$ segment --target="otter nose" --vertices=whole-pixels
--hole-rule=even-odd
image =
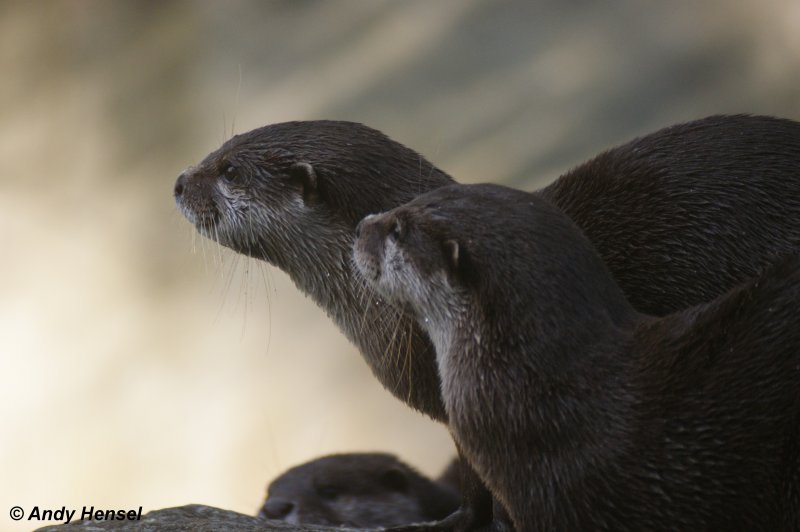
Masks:
[[[271,519],[280,519],[285,517],[294,509],[294,504],[290,501],[278,498],[270,498],[264,504],[260,514]]]
[[[181,173],[176,181],[174,189],[174,195],[177,199],[183,194],[188,177],[188,170],[186,170]]]

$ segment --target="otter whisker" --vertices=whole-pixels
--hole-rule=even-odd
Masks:
[[[395,320],[394,324],[388,345],[384,351],[384,355],[383,359],[384,367],[397,367],[397,363],[399,359],[399,356],[395,350],[395,343],[397,339],[397,335],[401,325],[400,320]],[[398,384],[400,381],[398,378]]]
[[[407,337],[405,353],[405,357],[403,362],[402,371],[406,372],[407,380],[412,383],[407,392],[407,401],[411,400],[414,391],[413,386],[413,373],[412,369],[413,365],[412,356],[413,358],[412,349],[412,338],[414,330],[414,325],[413,321],[409,319],[410,320],[406,320],[407,327],[406,332]]]
[[[265,346],[266,352],[268,352],[271,344],[272,310],[272,303],[271,292],[274,288],[274,282],[271,277],[271,272],[262,261],[254,261],[260,275],[266,295],[267,303],[267,345]]]

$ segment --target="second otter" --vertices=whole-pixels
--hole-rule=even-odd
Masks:
[[[385,297],[410,306],[434,342],[451,432],[464,455],[509,511],[518,530],[797,530],[800,525],[800,447],[796,442],[800,420],[800,259],[794,257],[711,302],[657,320],[635,312],[595,249],[567,217],[542,200],[525,193],[493,185],[452,185],[426,194],[387,213],[366,218],[360,225],[353,255],[366,280]]]

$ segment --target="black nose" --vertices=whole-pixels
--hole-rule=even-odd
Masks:
[[[260,513],[270,519],[280,519],[285,517],[294,509],[294,504],[290,501],[278,498],[269,498],[264,504]]]
[[[180,174],[177,180],[174,189],[174,196],[177,198],[181,196],[184,192],[185,184],[187,180],[187,172],[185,171]]]

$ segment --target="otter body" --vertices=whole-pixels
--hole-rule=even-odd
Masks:
[[[234,137],[178,178],[173,192],[180,210],[204,235],[236,251],[268,262],[286,271],[298,287],[320,305],[358,349],[381,384],[399,399],[437,420],[446,421],[434,349],[426,334],[406,310],[387,303],[359,279],[350,258],[355,227],[364,216],[394,208],[425,192],[452,183],[452,179],[415,152],[368,127],[350,122],[317,121],[274,124]],[[635,307],[659,316],[718,295],[766,266],[775,254],[800,247],[800,178],[800,123],[767,117],[717,116],[664,129],[610,151],[578,167],[538,193],[563,210],[584,229]],[[735,198],[737,211],[733,217],[718,212],[716,206],[729,204]],[[736,218],[747,213],[747,226]],[[473,498],[472,491],[464,489],[464,497]]]
[[[289,469],[270,484],[267,498],[259,514],[260,517],[282,520],[297,524],[313,524],[367,528],[396,526],[444,518],[457,509],[459,502],[458,491],[445,483],[431,481],[392,455],[380,453],[352,453],[326,456]]]
[[[800,251],[800,124],[789,120],[748,116],[719,116],[668,127],[605,152],[568,172],[538,193],[570,217],[594,245],[632,305],[641,312],[659,316],[708,301],[759,272],[777,255]]]
[[[800,311],[800,259],[792,257],[709,303],[658,319],[637,313],[590,242],[562,212],[528,194],[493,185],[452,185],[426,194],[390,212],[365,218],[354,246],[355,260],[367,281],[386,298],[411,307],[435,344],[450,428],[463,454],[508,510],[517,530],[797,530],[800,486]]]

